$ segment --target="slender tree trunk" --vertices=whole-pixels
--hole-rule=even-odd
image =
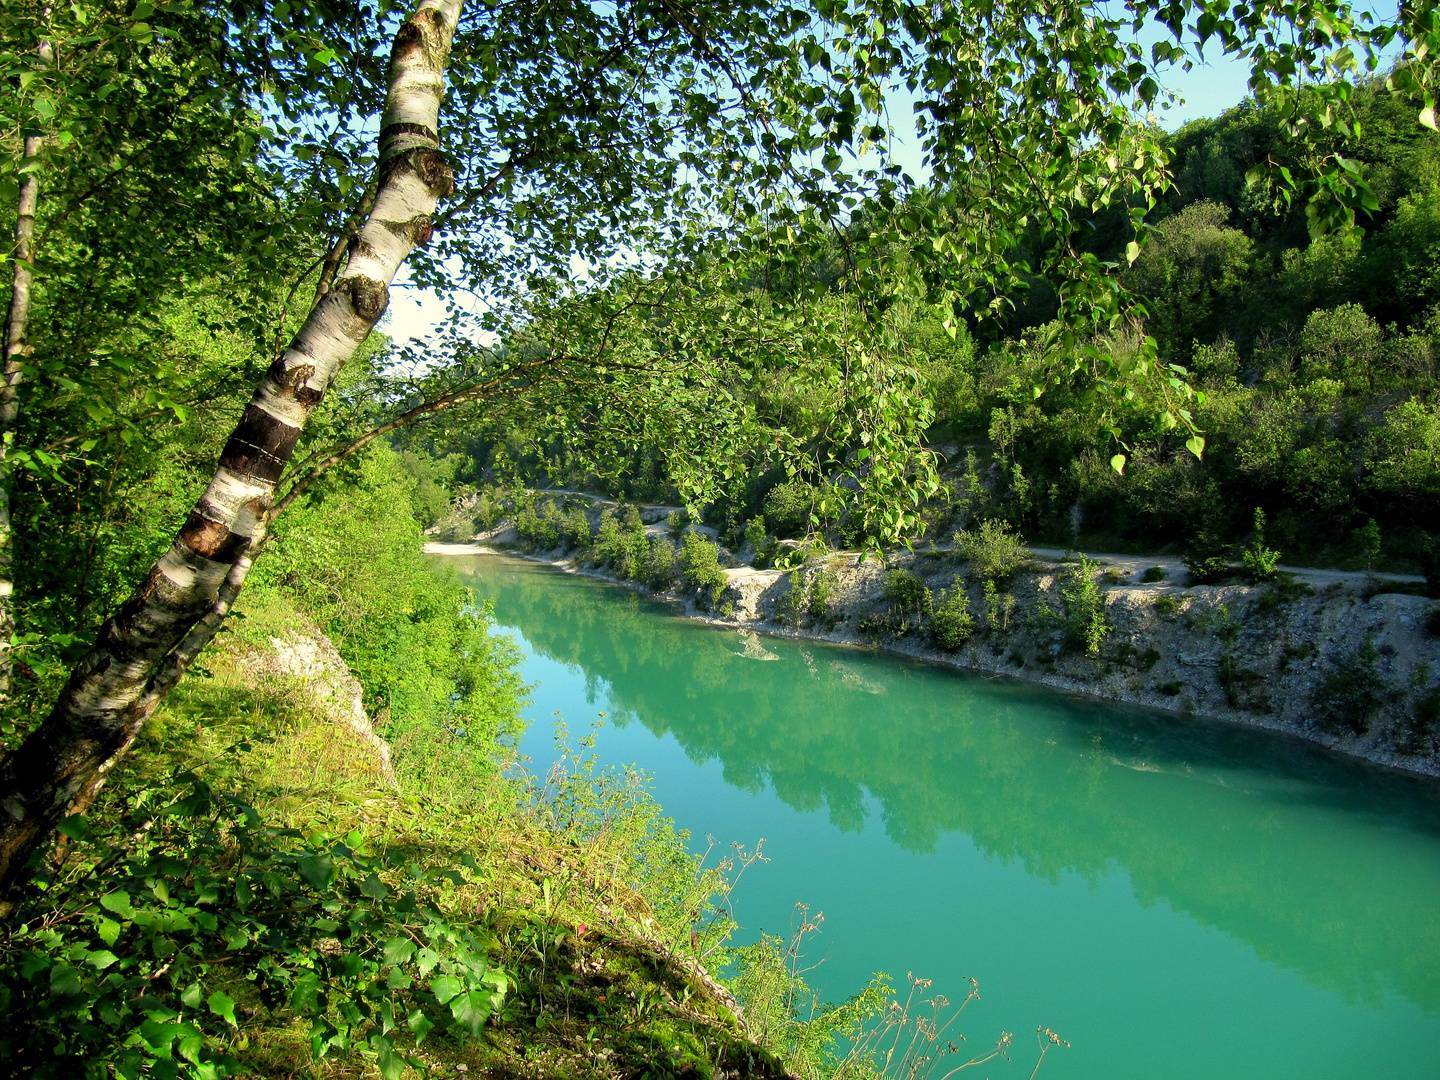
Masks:
[[[22,377],[24,361],[31,351],[28,340],[32,304],[35,218],[38,208],[38,169],[32,168],[24,174],[18,193],[14,251],[15,269],[10,303],[6,313],[3,361],[0,385],[0,705],[9,699],[13,660],[11,643],[15,628],[13,605],[13,544],[8,477],[6,471],[7,437],[14,429],[18,411],[18,385]],[[31,160],[37,158],[43,145],[43,136],[29,136],[23,142],[23,158]],[[49,41],[42,41],[37,50],[41,65],[52,63],[53,51]]]
[[[12,666],[11,640],[14,630],[12,569],[13,551],[5,436],[13,431],[18,413],[18,385],[21,379],[25,357],[29,354],[28,333],[32,302],[35,216],[38,206],[38,172],[33,169],[25,173],[19,191],[15,232],[15,272],[5,325],[3,379],[0,383],[0,704],[9,697]],[[32,136],[24,140],[24,158],[33,159],[40,153],[42,137]],[[41,47],[42,60],[49,48]]]
[[[31,859],[72,802],[117,761],[163,695],[223,619],[240,590],[269,515],[275,487],[314,408],[386,308],[389,283],[414,247],[429,240],[436,203],[453,189],[453,172],[439,149],[437,128],[445,68],[463,0],[422,0],[396,36],[390,60],[388,93],[380,130],[376,193],[372,212],[352,242],[346,267],[316,304],[284,355],[271,366],[224,448],[213,480],[165,555],[150,570],[137,590],[102,626],[94,649],[77,665],[49,716],[0,767],[0,915],[13,912],[12,888],[24,876]]]

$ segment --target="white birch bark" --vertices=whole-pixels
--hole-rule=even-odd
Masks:
[[[429,240],[435,205],[453,188],[453,173],[440,150],[437,130],[445,67],[463,0],[422,0],[397,34],[390,58],[374,206],[351,245],[346,267],[316,304],[288,348],[269,369],[224,448],[213,480],[170,547],[127,602],[104,623],[93,650],[77,665],[48,718],[0,767],[0,896],[23,875],[25,864],[76,797],[92,791],[132,741],[154,706],[222,620],[243,585],[253,551],[262,540],[277,483],[311,413],[386,308],[389,285],[410,251]]]
[[[0,384],[0,705],[9,698],[13,659],[11,641],[15,628],[13,605],[13,547],[5,435],[13,431],[18,413],[18,386],[23,374],[24,359],[31,352],[28,341],[30,316],[33,304],[34,227],[38,206],[38,171],[32,168],[25,173],[18,192],[14,250],[15,268],[10,303],[6,313],[3,361],[3,380]],[[42,136],[29,136],[23,142],[23,158],[31,162],[39,156],[43,143]],[[53,56],[49,41],[40,44],[38,54],[41,65],[50,64]]]
[[[19,190],[15,234],[15,271],[5,325],[3,379],[0,385],[0,704],[9,697],[12,665],[11,639],[15,628],[13,609],[13,550],[5,435],[13,430],[18,413],[18,386],[29,349],[28,334],[33,285],[33,235],[38,202],[38,181],[35,170],[26,173]],[[40,152],[41,138],[32,136],[24,141],[24,158],[33,159]]]

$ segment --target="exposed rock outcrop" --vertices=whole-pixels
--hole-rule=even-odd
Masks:
[[[745,631],[755,633],[868,645],[969,669],[1001,674],[1112,700],[1289,732],[1340,751],[1406,770],[1440,776],[1440,603],[1423,596],[1382,590],[1407,586],[1376,580],[1338,580],[1318,588],[1298,580],[1264,585],[1183,586],[1171,580],[1137,584],[1133,570],[1102,566],[1092,577],[1106,632],[1093,654],[1077,638],[1065,589],[1076,573],[1074,564],[1039,557],[987,596],[982,584],[951,550],[864,557],[852,553],[827,556],[788,572],[741,566],[726,570],[727,584],[717,603],[678,590],[667,594],[695,618]],[[953,652],[936,648],[928,617],[884,599],[887,575],[907,569],[936,597],[942,590],[963,592],[975,632]],[[617,580],[606,572],[551,553],[538,557],[580,573]]]
[[[252,652],[247,661],[253,672],[266,676],[278,676],[296,682],[317,710],[330,719],[348,728],[374,752],[381,776],[387,786],[395,788],[396,781],[391,762],[390,746],[377,734],[364,706],[362,685],[351,672],[331,641],[317,628],[285,630],[283,637],[268,637],[269,650]]]

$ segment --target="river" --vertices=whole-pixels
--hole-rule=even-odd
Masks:
[[[645,769],[666,812],[695,837],[754,844],[762,836],[769,861],[750,868],[735,895],[741,942],[763,932],[787,934],[797,900],[824,914],[823,933],[811,941],[809,981],[829,1000],[844,999],[880,970],[902,983],[911,971],[958,1000],[972,975],[984,996],[966,1010],[962,1029],[977,1050],[1004,1029],[1017,1033],[1015,1058],[977,1070],[992,1077],[1028,1077],[1034,1027],[1045,1024],[1073,1044],[1048,1056],[1040,1076],[1076,1080],[1340,1080],[1440,1078],[1440,789],[1433,781],[1394,774],[1284,736],[1097,702],[863,650],[747,635],[700,625],[624,589],[512,558],[485,556],[449,559],[525,651],[524,677],[536,685],[522,749],[539,769],[551,758],[555,714],[580,731],[607,713],[596,747],[603,761]]]

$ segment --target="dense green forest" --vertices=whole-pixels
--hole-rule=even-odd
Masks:
[[[703,867],[632,779],[593,774],[582,748],[550,784],[508,774],[523,696],[513,656],[459,584],[422,560],[420,531],[453,515],[452,498],[554,482],[684,503],[739,540],[824,533],[833,544],[894,544],[972,521],[1009,521],[1031,539],[1219,549],[1243,537],[1260,506],[1291,557],[1419,565],[1437,522],[1436,287],[1428,259],[1437,208],[1434,12],[1407,8],[1373,28],[1339,6],[1129,4],[1121,16],[1037,0],[995,10],[947,3],[638,3],[116,0],[52,6],[23,0],[0,11],[0,206],[7,290],[0,448],[0,1068],[53,1076],[420,1075],[452,1066],[602,1075],[834,1074],[846,1031],[895,1032],[881,982],[847,1005],[814,1009],[774,941],[736,957],[738,1000],[768,1020],[763,1048],[709,972],[727,966],[726,871]],[[289,635],[315,632],[333,641],[395,757],[389,777],[262,663]],[[1262,101],[1167,136],[1147,119],[1166,77],[1208,40],[1249,63]],[[395,346],[377,330],[401,268],[413,285],[486,299],[422,345]],[[894,160],[887,118],[898,86],[909,87],[932,183],[921,188]],[[670,569],[713,586],[715,549],[687,539]],[[615,519],[599,538],[624,559],[635,522]],[[884,1071],[864,1054],[845,1067],[862,1076]]]
[[[1311,238],[1304,204],[1281,199],[1267,182],[1246,179],[1257,166],[1302,167],[1300,149],[1285,133],[1280,111],[1247,101],[1213,120],[1192,121],[1167,138],[1175,183],[1147,218],[1156,231],[1122,280],[1143,302],[1146,315],[1102,342],[1115,353],[1136,352],[1146,333],[1204,397],[1193,412],[1206,441],[1203,460],[1185,450],[1186,434],[1138,414],[1106,425],[1090,371],[1070,371],[1070,359],[1046,347],[1057,311],[1056,292],[1038,277],[1013,296],[1013,311],[999,324],[970,316],[953,337],[944,330],[944,310],[910,307],[896,313],[895,349],[919,371],[934,413],[924,436],[948,482],[911,535],[944,538],[949,526],[1002,518],[1039,543],[1122,551],[1222,549],[1249,536],[1256,506],[1267,514],[1269,539],[1297,564],[1423,571],[1440,517],[1440,415],[1434,395],[1440,344],[1440,288],[1432,265],[1440,230],[1440,135],[1414,124],[1408,102],[1375,79],[1354,95],[1358,135],[1338,142],[1371,179],[1379,209],[1360,215],[1353,229]],[[606,475],[587,468],[593,457],[557,440],[546,416],[537,416],[494,437],[464,429],[444,435],[417,434],[426,453],[447,460],[446,475],[463,486],[503,483],[578,488],[649,501],[679,502],[661,447],[637,442],[621,467]],[[751,453],[740,476],[707,509],[706,520],[739,538],[747,521],[764,514],[770,532],[784,539],[821,531],[833,545],[855,546],[867,531],[823,498],[838,471],[789,469],[771,445]],[[825,407],[803,376],[777,373],[742,390],[752,407],[798,441],[819,440],[813,415]],[[1113,211],[1086,220],[1092,250],[1108,263],[1124,260],[1126,215]],[[812,263],[807,272],[836,295],[846,289],[838,244],[829,261]],[[1129,457],[1122,475],[1109,462],[1122,445]],[[1370,522],[1379,527],[1380,552],[1370,552]]]

